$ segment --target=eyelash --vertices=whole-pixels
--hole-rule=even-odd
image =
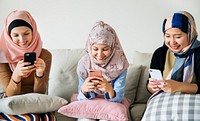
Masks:
[[[175,36],[175,38],[179,38],[178,39],[182,37],[180,36]],[[169,38],[171,37],[167,35],[167,36],[164,37]]]
[[[105,48],[104,50],[103,48],[103,51],[107,51],[108,49],[109,48]],[[92,50],[97,51],[99,50],[95,48]]]
[[[29,33],[24,33],[24,35],[29,35]]]
[[[17,34],[15,35],[12,36],[14,37],[18,37],[20,35]],[[29,35],[31,33],[24,33],[25,36]]]

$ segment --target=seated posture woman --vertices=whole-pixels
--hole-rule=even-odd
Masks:
[[[164,38],[165,44],[154,52],[151,63],[150,68],[154,69],[158,69],[162,72],[164,80],[158,80],[164,82],[163,85],[159,85],[161,84],[156,80],[151,78],[150,77],[149,82],[147,85],[148,90],[152,93],[154,93],[160,90],[162,90],[165,92],[180,92],[187,93],[191,94],[200,93],[200,62],[199,64],[200,56],[200,43],[197,39],[197,35],[196,26],[194,19],[188,12],[182,11],[183,12],[178,12],[173,14],[173,15],[168,17],[164,20],[163,27]]]
[[[15,10],[10,13],[6,18],[3,32],[0,39],[0,84],[4,92],[1,97],[4,98],[12,96],[17,95],[34,92],[35,93],[40,93],[44,94],[46,92],[48,83],[50,69],[52,56],[50,52],[42,47],[42,42],[39,34],[37,28],[36,23],[32,16],[31,16],[29,12],[20,10]],[[30,65],[30,62],[24,62],[24,54],[27,52],[36,52],[36,59],[33,65]],[[0,114],[5,116],[2,112]]]
[[[198,34],[197,33],[195,21],[192,15],[185,11],[181,11],[173,14],[174,15],[169,16],[164,20],[163,25],[164,45],[156,50],[153,54],[150,67],[152,69],[156,69],[160,70],[163,76],[163,80],[157,80],[153,78],[149,78],[149,80],[147,84],[147,88],[149,92],[153,94],[149,101],[147,105],[147,109],[145,112],[143,120],[167,120],[165,121],[174,120],[200,120],[200,115],[196,115],[200,110],[196,110],[198,105],[197,102],[198,95],[195,95],[200,93],[200,43],[197,39]]]
[[[108,101],[113,102],[121,103],[124,97],[125,77],[126,79],[127,69],[129,65],[129,64],[126,58],[116,33],[112,27],[102,21],[98,21],[93,27],[89,34],[89,36],[86,44],[86,48],[87,54],[81,58],[78,64],[77,71],[79,80],[78,93],[78,100],[88,100],[93,99],[97,97],[103,98]],[[81,120],[97,120],[95,119],[78,119]]]

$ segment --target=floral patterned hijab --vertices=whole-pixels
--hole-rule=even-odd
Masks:
[[[77,71],[78,75],[83,79],[86,79],[88,75],[88,72],[90,69],[101,70],[102,72],[103,77],[107,79],[109,82],[113,80],[119,76],[122,72],[128,68],[129,64],[127,60],[123,50],[121,46],[120,42],[114,29],[110,26],[102,21],[98,21],[93,27],[90,32],[89,35],[86,45],[86,50],[87,54],[83,57],[81,59],[78,64]],[[111,56],[106,59],[105,63],[101,64],[91,55],[91,51],[93,43],[94,44],[106,44],[110,46],[111,48]]]
[[[13,71],[16,66],[17,62],[23,59],[23,56],[25,52],[36,52],[36,54],[37,58],[40,54],[42,49],[42,41],[41,41],[39,33],[38,34],[36,23],[32,16],[31,16],[29,12],[21,10],[17,10],[13,11],[6,17],[4,25],[4,29],[0,39],[0,63],[9,63],[10,66],[12,71]],[[29,24],[30,24],[33,30],[33,39],[28,48],[22,48],[16,45],[11,38],[8,32],[8,28],[12,21],[14,21],[15,20],[23,20]]]

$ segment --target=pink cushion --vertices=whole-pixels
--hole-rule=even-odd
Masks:
[[[70,117],[79,118],[85,118],[96,119],[113,120],[128,121],[128,113],[127,113],[129,105],[130,105],[129,100],[125,98],[122,103],[109,102],[102,98],[96,98],[91,100],[87,100],[79,101],[76,100],[77,94],[73,94],[75,95],[72,95],[71,100],[72,102],[67,105],[64,106],[59,109],[58,112],[62,114]]]

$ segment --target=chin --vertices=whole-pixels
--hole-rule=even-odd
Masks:
[[[23,48],[27,48],[29,46],[26,45],[24,45],[19,47]]]
[[[105,60],[98,60],[96,61],[100,64],[104,64],[105,62]]]
[[[170,50],[174,53],[178,53],[182,51],[179,49],[174,49],[170,48]]]
[[[179,53],[183,51],[180,50],[172,50],[173,53]]]
[[[102,64],[106,61],[97,61],[101,64]]]

